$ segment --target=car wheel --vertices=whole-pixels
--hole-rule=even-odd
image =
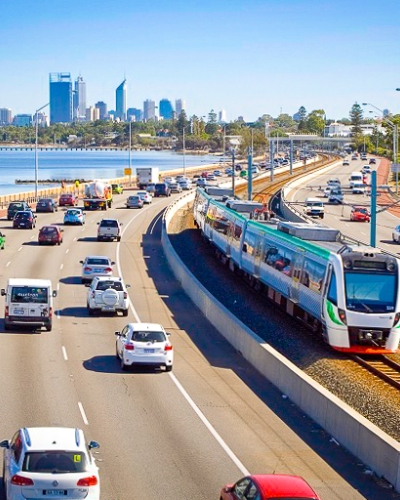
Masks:
[[[46,326],[46,331],[50,332],[51,330],[52,332],[52,325],[48,325],[50,326]]]
[[[129,312],[127,308],[126,310],[122,310],[122,314],[125,318],[126,317],[128,316],[128,312]]]
[[[121,236],[119,236],[118,238],[117,236],[117,241],[120,242],[121,240]]]
[[[89,316],[94,316],[95,311],[93,311],[95,310],[89,307],[87,307]]]
[[[4,330],[8,331],[11,330],[11,326],[9,324],[5,323],[4,326]]]
[[[121,370],[123,371],[127,371],[128,367],[129,366],[125,364],[122,358],[121,361]]]
[[[116,357],[119,361],[120,358],[117,347],[117,343],[116,346],[116,351],[115,349]]]
[[[167,372],[171,372],[173,368],[173,365],[169,365],[165,367],[165,371]]]

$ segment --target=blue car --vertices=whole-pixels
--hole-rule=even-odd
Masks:
[[[71,208],[66,211],[64,217],[64,225],[81,225],[85,224],[85,214],[81,209],[75,208]]]

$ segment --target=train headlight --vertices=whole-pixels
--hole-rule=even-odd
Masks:
[[[347,325],[347,323],[346,312],[344,310],[340,309],[338,309],[338,312],[340,320],[346,325]]]
[[[396,313],[393,324],[393,328],[394,327],[399,323],[400,317],[400,313]]]

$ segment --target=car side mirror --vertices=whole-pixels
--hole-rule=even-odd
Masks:
[[[100,446],[100,444],[98,442],[94,441],[90,441],[88,445],[89,450],[97,448],[101,447]]]
[[[55,289],[52,293],[53,298],[54,297],[57,297],[57,292]]]
[[[123,223],[120,223],[120,226],[123,226]]]
[[[115,332],[115,336],[121,336],[121,332],[117,331]]]
[[[9,449],[10,447],[10,441],[8,440],[4,440],[0,442],[0,447],[6,448]]]
[[[85,262],[82,260],[80,260],[79,263],[82,264]]]
[[[99,223],[101,222],[97,222],[97,225],[101,224]]]
[[[167,332],[166,333],[167,336],[171,336],[171,333]]]
[[[1,289],[1,296],[5,296],[6,294],[6,293],[5,289]]]
[[[132,286],[129,284],[124,285],[127,287],[125,288],[129,288]]]
[[[115,262],[113,261],[111,261],[111,265],[115,265]]]

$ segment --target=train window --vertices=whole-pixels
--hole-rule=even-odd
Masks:
[[[247,252],[245,252],[249,255],[253,255],[256,244],[256,236],[255,234],[250,232],[251,231],[246,231],[245,235],[245,239],[244,241],[246,245],[247,249]]]
[[[268,247],[265,252],[264,259],[265,263],[279,271],[288,276],[292,276],[292,268],[291,264],[293,257],[292,251],[279,247]]]
[[[325,273],[325,268],[319,264],[310,260],[306,260],[304,264],[303,271],[301,277],[301,283],[305,286],[318,293],[321,293],[322,284]]]
[[[327,299],[334,304],[337,305],[337,283],[335,273],[336,272],[332,271],[328,292]]]
[[[230,222],[222,210],[216,208],[215,213],[214,223],[213,226],[215,230],[221,233],[226,235],[230,226]]]

